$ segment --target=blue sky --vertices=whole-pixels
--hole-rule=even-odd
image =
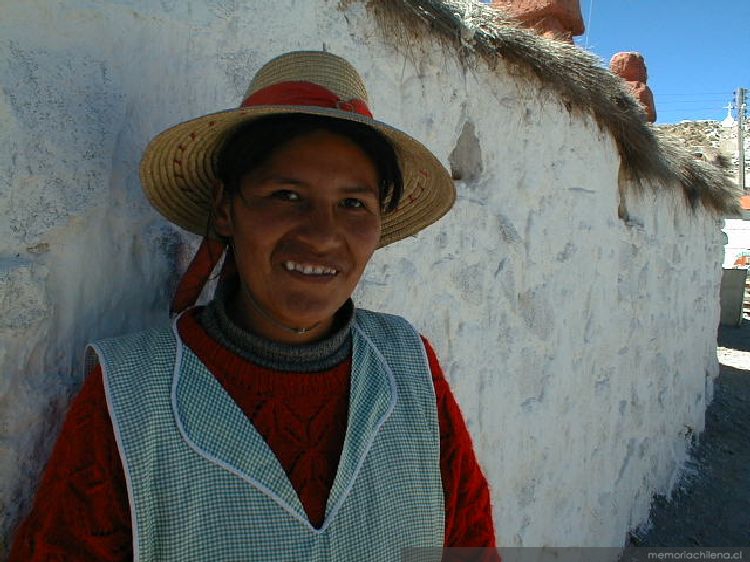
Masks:
[[[585,35],[576,39],[576,43],[591,50],[607,64],[614,53],[622,51],[638,51],[644,56],[648,73],[648,84],[654,94],[658,123],[673,123],[685,120],[713,119],[721,120],[727,115],[726,104],[732,100],[738,87],[750,88],[750,0],[579,0],[583,17],[587,27]]]

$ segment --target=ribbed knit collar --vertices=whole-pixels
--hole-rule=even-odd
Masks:
[[[353,320],[353,304],[350,298],[339,310],[334,321],[334,331],[325,339],[310,343],[294,345],[271,341],[245,330],[232,321],[227,313],[225,305],[231,297],[232,286],[219,289],[215,297],[201,312],[198,319],[208,335],[238,355],[262,367],[278,370],[305,373],[326,371],[341,363],[351,354],[351,328]]]

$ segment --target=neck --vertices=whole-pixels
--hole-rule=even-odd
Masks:
[[[228,311],[232,310],[234,293],[228,293],[220,287],[212,301],[199,312],[200,316],[199,321],[209,336],[225,348],[259,366],[276,370],[308,373],[325,371],[339,364],[352,353],[351,328],[354,318],[354,306],[349,299],[334,316],[334,321],[329,334],[319,341],[299,344],[288,344],[269,340],[238,326],[229,316]]]
[[[324,338],[330,332],[333,322],[333,317],[305,326],[293,326],[280,319],[276,318],[255,299],[244,283],[240,282],[240,290],[236,291],[233,300],[233,305],[229,313],[233,321],[245,330],[250,331],[263,338],[281,343],[292,344],[310,343]]]

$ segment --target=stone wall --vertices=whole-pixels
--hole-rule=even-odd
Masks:
[[[727,126],[725,121],[721,122],[713,120],[703,120],[699,121],[683,121],[677,124],[659,126],[659,129],[666,131],[679,138],[686,148],[692,152],[697,157],[707,161],[714,162],[725,168],[730,178],[736,185],[739,181],[739,157],[738,126],[735,121],[733,125]],[[750,124],[747,120],[743,129],[743,138],[745,150],[745,164],[746,178],[750,178],[750,148]]]
[[[703,426],[704,409],[718,365],[715,356],[721,236],[716,220],[701,209],[689,212],[680,196],[659,186],[627,199],[628,223],[617,218],[619,159],[613,138],[589,118],[571,114],[549,90],[499,61],[493,71],[480,61],[469,67],[429,37],[398,51],[361,3],[329,0],[241,3],[226,0],[71,2],[54,5],[34,0],[0,5],[0,190],[0,509],[4,542],[27,509],[70,399],[82,383],[81,356],[85,341],[165,322],[169,293],[196,240],[166,225],[142,198],[137,173],[138,156],[152,135],[177,121],[237,104],[253,72],[269,58],[290,49],[325,49],[347,56],[365,77],[376,116],[421,138],[459,176],[456,209],[424,233],[377,252],[355,296],[361,305],[404,314],[433,341],[465,414],[492,487],[499,540],[508,545],[622,545],[629,530],[645,520],[653,492],[669,493],[685,458],[686,447]]]

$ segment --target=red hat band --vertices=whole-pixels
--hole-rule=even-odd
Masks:
[[[260,89],[252,94],[242,102],[241,107],[263,106],[270,105],[307,106],[329,108],[334,108],[372,118],[372,114],[364,100],[358,99],[342,100],[333,92],[324,87],[314,83],[305,81],[285,81]]]

